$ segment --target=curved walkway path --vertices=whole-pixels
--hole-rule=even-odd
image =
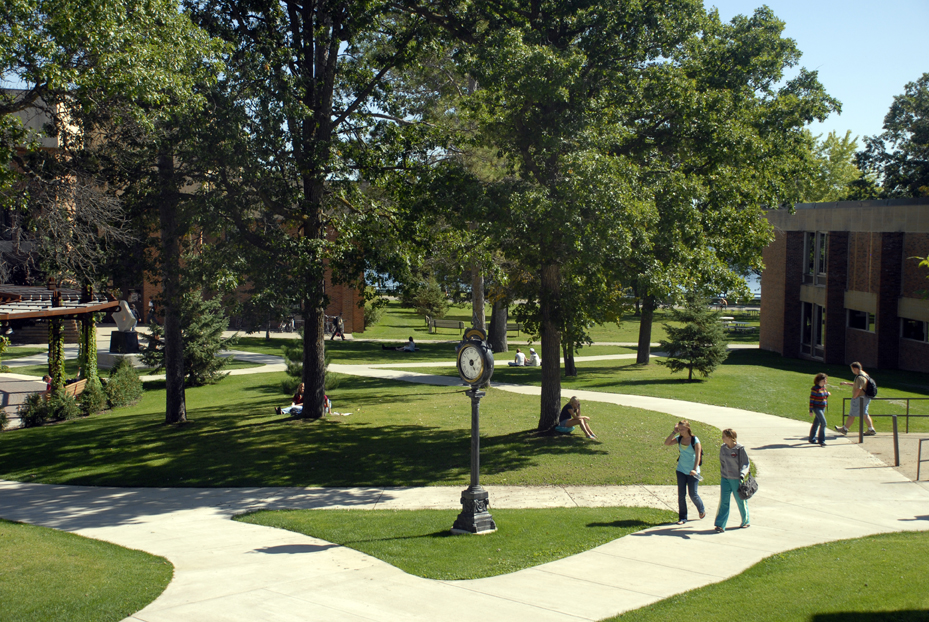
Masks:
[[[0,482],[0,517],[57,528],[166,556],[175,566],[175,578],[159,598],[129,619],[138,621],[285,620],[391,621],[410,620],[566,621],[597,620],[729,577],[776,552],[828,541],[892,531],[929,529],[929,484],[910,481],[844,438],[831,439],[826,449],[803,443],[809,424],[754,412],[665,399],[577,390],[580,399],[638,407],[704,422],[720,428],[735,427],[757,465],[760,490],[751,503],[752,529],[714,534],[712,518],[719,492],[705,487],[701,493],[709,508],[708,518],[681,526],[663,526],[630,535],[581,554],[500,577],[466,581],[436,581],[417,578],[359,552],[302,535],[228,520],[232,515],[258,508],[458,508],[460,488],[318,489],[270,488],[242,489],[128,489],[61,486]],[[642,505],[676,508],[676,492],[671,486],[489,488],[493,507],[525,507]],[[421,383],[457,385],[455,378],[362,366],[331,365],[332,371]],[[494,384],[495,389],[538,395],[537,387]]]

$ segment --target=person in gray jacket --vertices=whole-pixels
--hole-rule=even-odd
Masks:
[[[725,429],[722,433],[723,444],[720,449],[721,479],[721,488],[720,501],[715,522],[715,532],[724,532],[728,521],[730,506],[730,496],[734,496],[741,516],[741,528],[746,528],[750,526],[748,509],[746,501],[739,496],[738,491],[741,481],[749,474],[750,462],[744,447],[737,443],[737,433],[731,429]]]

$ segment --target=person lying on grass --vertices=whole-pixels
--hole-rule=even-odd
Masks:
[[[580,415],[580,403],[578,398],[574,395],[563,408],[559,416],[559,420],[555,430],[560,433],[568,434],[573,432],[575,426],[580,426],[589,440],[597,438],[591,430],[588,422],[590,417]]]
[[[396,347],[391,347],[386,345],[382,345],[382,349],[387,350],[401,351],[408,352],[412,352],[416,350],[416,347],[412,335],[406,344],[402,346]]]

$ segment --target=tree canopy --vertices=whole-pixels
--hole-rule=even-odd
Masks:
[[[896,96],[884,120],[883,133],[865,139],[865,148],[856,155],[859,169],[875,176],[882,189],[881,196],[887,198],[929,196],[929,73],[925,73],[918,80],[908,83],[903,94]]]

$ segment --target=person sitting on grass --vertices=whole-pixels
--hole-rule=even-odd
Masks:
[[[515,357],[514,361],[508,362],[509,366],[526,366],[526,358],[519,348],[517,348]]]
[[[539,356],[534,349],[535,348],[530,348],[530,353],[528,358],[525,363],[526,366],[540,366],[541,361]]]
[[[286,414],[296,416],[302,413],[304,396],[304,383],[300,383],[296,392],[292,399],[292,402],[290,406],[285,408],[277,407],[275,410],[278,415]]]
[[[575,426],[580,426],[589,440],[597,438],[591,430],[588,422],[590,417],[580,415],[580,403],[578,398],[574,395],[563,408],[560,414],[557,426],[554,428],[556,432],[567,434],[572,433]]]
[[[416,348],[413,337],[411,336],[408,341],[408,343],[402,346],[396,347],[391,347],[386,345],[382,345],[382,349],[387,350],[401,351],[408,352],[415,352]]]

